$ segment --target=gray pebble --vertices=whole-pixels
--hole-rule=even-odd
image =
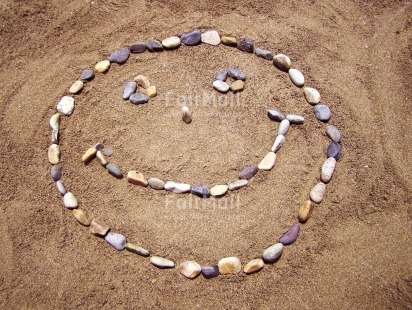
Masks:
[[[257,56],[267,60],[273,60],[273,53],[270,51],[258,48],[254,48],[256,49],[254,51]]]
[[[204,277],[207,278],[212,278],[217,276],[221,273],[219,273],[219,269],[217,265],[211,265],[207,266],[203,266],[201,267],[201,271]]]
[[[258,172],[258,168],[257,165],[252,165],[243,169],[239,174],[239,179],[242,179],[249,180]]]
[[[327,105],[319,104],[315,106],[314,111],[315,115],[319,121],[326,122],[331,118],[331,113],[330,109]]]
[[[227,80],[228,72],[227,70],[222,70],[224,71],[220,71],[215,77],[215,81],[216,80],[226,81]]]
[[[115,165],[111,163],[110,163],[106,165],[106,168],[110,174],[119,179],[123,178],[123,175],[120,169]]]
[[[240,179],[238,180],[237,180],[228,184],[228,189],[232,191],[235,190],[237,190],[247,185],[248,184],[248,180],[244,179]]]
[[[129,98],[130,102],[134,104],[144,104],[148,102],[149,101],[149,97],[147,95],[140,93],[133,93]]]
[[[201,43],[201,34],[200,30],[196,29],[191,32],[186,33],[182,35],[181,35],[180,39],[183,44],[185,45],[192,46],[197,45]]]
[[[133,81],[128,81],[130,82],[127,82],[124,88],[123,92],[122,97],[124,100],[128,100],[131,95],[136,92],[137,87],[137,83]]]
[[[94,146],[97,151],[101,150],[105,147],[104,146],[102,143],[98,142],[98,144],[97,142],[95,146]]]
[[[165,182],[157,178],[149,178],[148,181],[149,186],[154,189],[157,190],[163,190],[165,185]]]
[[[229,88],[229,86],[226,82],[219,80],[215,80],[213,83],[213,88],[222,93],[224,93],[228,92]]]
[[[331,140],[335,142],[340,142],[341,138],[341,134],[338,128],[333,125],[328,125],[326,128],[326,133]]]
[[[130,55],[130,51],[128,48],[124,48],[124,49],[118,51],[114,53],[109,56],[109,60],[111,63],[124,64],[128,59]]]
[[[54,181],[59,181],[61,177],[62,173],[61,168],[57,165],[53,165],[51,169],[51,173],[50,171],[51,177],[52,177]]]
[[[109,232],[105,237],[104,239],[112,246],[116,249],[116,250],[121,251],[125,249],[126,240],[125,236],[122,235],[118,233]]]
[[[132,44],[130,47],[130,52],[133,53],[141,53],[146,51],[147,47],[145,43],[141,42],[139,42]]]
[[[89,81],[93,79],[95,75],[94,76],[94,71],[90,69],[87,69],[83,71],[80,77],[80,80],[87,81]]]
[[[53,144],[59,144],[59,128],[53,128],[52,131],[51,140]]]
[[[327,149],[327,157],[333,157],[337,160],[339,160],[341,157],[342,146],[339,143],[332,141],[329,145]]]
[[[276,54],[278,55],[274,56],[273,62],[274,66],[278,68],[280,70],[287,72],[291,69],[292,65],[292,63],[290,59],[287,55],[281,54]]]
[[[271,246],[264,250],[263,255],[263,259],[267,262],[273,262],[279,259],[282,254],[283,250],[283,245],[282,243],[278,243],[276,244]]]
[[[283,244],[283,245],[287,245],[291,244],[296,241],[297,238],[300,230],[300,225],[298,224],[300,223],[296,224],[280,237],[279,242]]]
[[[268,110],[267,114],[270,119],[278,122],[282,121],[287,117],[280,112],[276,110]]]
[[[61,180],[60,180],[56,182],[56,187],[58,191],[61,195],[65,195],[67,192],[67,191],[64,185]]]
[[[285,136],[287,134],[290,127],[290,123],[289,120],[285,119],[281,121],[279,125],[278,131],[278,135],[282,135]]]
[[[208,187],[204,185],[196,185],[198,186],[191,187],[191,193],[198,196],[203,198],[207,198],[210,197],[210,191]]]
[[[304,118],[303,116],[295,115],[287,115],[286,118],[287,119],[289,120],[290,124],[303,124],[304,122]]]
[[[242,51],[249,53],[253,53],[254,49],[254,42],[250,39],[246,39],[248,38],[244,39],[243,39],[238,43],[237,48]]]
[[[228,72],[228,76],[234,78],[232,79],[241,80],[246,80],[246,76],[240,69],[234,68],[230,68],[226,71]]]
[[[113,150],[109,148],[104,150],[104,155],[109,157],[113,154]]]
[[[164,50],[164,48],[160,41],[152,40],[148,42],[146,46],[147,46],[147,50],[150,52],[163,52]]]
[[[284,135],[278,135],[276,138],[274,143],[271,149],[272,152],[277,153],[278,150],[282,147],[285,142],[285,139]]]

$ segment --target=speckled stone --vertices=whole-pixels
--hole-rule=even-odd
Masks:
[[[295,69],[290,69],[289,72],[289,76],[291,80],[293,83],[294,84],[299,87],[303,87],[305,80],[303,75],[299,70]]]
[[[106,168],[110,174],[119,179],[123,178],[123,175],[120,169],[115,165],[111,163],[110,163],[106,165]]]
[[[193,186],[191,189],[191,193],[198,196],[203,198],[207,198],[210,197],[210,191],[208,187],[204,185],[196,185],[198,186]]]
[[[181,183],[176,183],[172,181],[167,181],[165,184],[165,190],[180,194],[182,193],[186,193],[190,191],[191,187],[189,184]]]
[[[234,82],[230,85],[230,90],[234,92],[242,91],[244,88],[244,82],[242,80],[238,80]]]
[[[283,250],[283,246],[284,247],[282,243],[277,243],[273,245],[264,250],[263,255],[262,255],[265,262],[270,262],[270,263],[274,262],[279,259],[282,254]]]
[[[114,248],[119,251],[121,251],[125,249],[126,239],[122,234],[112,232],[108,232],[104,239]]]
[[[124,64],[128,59],[130,55],[130,51],[129,48],[125,48],[115,52],[109,56],[109,60],[111,63]]]
[[[303,124],[304,122],[304,117],[302,117],[304,116],[294,115],[291,114],[286,116],[286,119],[289,120],[290,124]]]
[[[241,264],[240,260],[236,257],[228,257],[221,259],[218,263],[219,273],[223,275],[234,274],[238,274],[241,270]]]
[[[298,223],[293,226],[285,233],[280,237],[279,242],[283,244],[283,245],[287,245],[291,244],[296,241],[297,238],[300,230],[300,224]]]
[[[147,46],[147,50],[152,53],[155,52],[163,52],[164,50],[163,46],[160,41],[154,40],[152,40],[148,42],[146,46]]]
[[[135,77],[134,80],[137,84],[138,85],[146,89],[150,87],[151,85],[149,80],[146,76],[142,75],[139,75]]]
[[[268,171],[272,169],[275,164],[276,158],[276,154],[273,152],[268,152],[267,154],[258,165],[258,169]]]
[[[133,81],[128,81],[125,86],[122,94],[122,98],[125,100],[128,100],[131,95],[136,92],[137,87],[137,83]]]
[[[132,243],[129,242],[125,244],[125,249],[130,252],[146,257],[150,255],[150,252],[144,248]]]
[[[327,105],[319,104],[314,107],[314,113],[317,119],[323,122],[328,122],[331,117],[332,116],[330,108]]]
[[[339,160],[341,157],[342,146],[339,143],[332,141],[329,145],[327,149],[327,157],[333,157],[337,160]]]
[[[131,53],[142,53],[146,51],[147,47],[145,43],[143,42],[137,42],[135,43],[130,45],[130,49],[129,47]]]
[[[174,49],[178,48],[181,44],[181,41],[179,37],[175,36],[171,36],[171,37],[164,39],[162,42],[163,47],[167,49]]]
[[[307,200],[303,202],[299,209],[298,214],[298,218],[299,222],[304,223],[311,217],[314,207],[314,205],[311,200]]]
[[[110,61],[108,60],[105,60],[101,61],[95,65],[95,71],[99,73],[103,73],[109,70],[110,66]]]
[[[219,269],[217,265],[209,265],[205,266],[202,266],[201,269],[203,276],[208,279],[216,277],[220,274],[219,271]]]
[[[143,174],[136,171],[129,171],[127,175],[127,179],[129,183],[145,187],[148,185],[148,181],[145,179]]]
[[[193,261],[184,261],[186,262],[182,262],[177,268],[177,269],[181,274],[190,279],[194,279],[195,278],[201,273],[201,267],[197,262]]]
[[[73,83],[69,89],[69,92],[72,94],[76,94],[82,90],[84,85],[84,83],[80,80],[78,80]]]
[[[217,75],[216,73],[215,80],[217,80],[226,81],[227,79],[228,74],[227,70],[222,70],[224,71],[220,71]]]
[[[82,225],[87,227],[88,226],[90,225],[90,222],[85,211],[80,209],[73,209],[72,211],[73,215],[78,222]]]
[[[148,102],[149,101],[149,97],[147,95],[140,93],[133,93],[129,98],[130,102],[134,104],[144,104]]]
[[[62,173],[61,168],[57,165],[53,165],[50,172],[52,179],[57,182],[58,181],[59,181],[62,175]]]
[[[90,229],[92,234],[99,236],[105,236],[108,232],[110,229],[110,227],[102,223],[100,223],[93,219],[90,224]]]
[[[223,36],[221,39],[222,44],[229,46],[236,47],[237,47],[237,39],[234,37]]]
[[[333,141],[337,143],[339,143],[341,139],[341,134],[338,128],[333,125],[328,125],[326,128],[326,133],[329,138]]]
[[[282,71],[288,72],[292,67],[292,63],[289,57],[283,54],[276,54],[273,59],[273,63],[275,67]]]
[[[319,91],[313,88],[309,87],[304,87],[304,94],[305,98],[309,104],[314,105],[318,104],[320,101],[320,95]]]
[[[85,69],[82,73],[80,77],[80,80],[85,81],[89,81],[93,79],[95,75],[93,70],[89,69]]]
[[[228,76],[234,79],[239,80],[246,80],[246,76],[244,72],[242,70],[235,68],[228,68],[227,73],[228,71]]]
[[[226,82],[219,80],[215,80],[213,83],[213,85],[214,89],[222,93],[225,93],[229,91],[229,86]]]
[[[274,143],[271,149],[271,151],[275,153],[282,147],[285,142],[286,141],[284,136],[282,135],[278,135],[276,138]]]
[[[190,32],[183,34],[180,38],[181,42],[185,45],[192,46],[197,45],[201,43],[201,34],[200,30],[197,29]]]
[[[149,178],[148,181],[149,186],[153,189],[158,190],[163,190],[165,185],[165,182],[160,179],[156,178]]]
[[[258,168],[257,165],[252,165],[243,169],[239,174],[239,179],[242,179],[249,180],[258,172]]]
[[[60,101],[57,105],[56,110],[57,108],[57,111],[67,116],[70,116],[73,112],[75,105],[75,99],[69,96],[63,96]]]
[[[56,182],[56,186],[57,190],[61,195],[65,195],[67,192],[67,191],[64,185],[61,180],[60,180]]]
[[[262,58],[266,60],[273,60],[273,53],[270,51],[258,48],[254,48],[256,49],[254,51],[257,56]]]
[[[281,135],[286,136],[290,127],[290,123],[289,120],[285,119],[281,121],[278,128],[278,135]]]
[[[321,181],[325,183],[331,182],[330,181],[333,175],[337,162],[335,158],[333,157],[329,157],[324,163],[322,166],[321,171]]]
[[[244,270],[243,268],[244,273],[249,274],[260,271],[264,266],[264,262],[261,258],[257,258],[252,260],[244,266]]]
[[[75,197],[71,192],[67,192],[64,196],[63,199],[65,208],[70,209],[74,209],[78,207],[78,203],[76,198]]]
[[[168,259],[161,257],[157,256],[153,256],[150,258],[150,262],[157,267],[162,269],[167,268],[174,268],[175,264],[174,262]]]
[[[215,46],[220,44],[221,40],[218,32],[214,30],[209,30],[211,31],[206,31],[205,33],[201,34],[201,42],[207,44],[209,44]]]
[[[280,112],[276,110],[270,109],[272,110],[268,110],[267,114],[270,119],[276,121],[280,122],[285,119],[285,115]]]
[[[53,144],[49,147],[48,152],[48,159],[51,164],[55,165],[59,163],[60,159],[60,149],[58,145],[57,144]]]
[[[243,39],[238,43],[237,48],[242,51],[245,52],[249,53],[253,53],[254,49],[254,42],[250,39],[244,38],[246,39]]]
[[[248,184],[248,180],[242,179],[238,179],[240,180],[237,180],[228,184],[228,189],[232,191],[235,190],[237,190],[247,185]]]
[[[314,202],[316,203],[320,203],[323,199],[326,189],[326,185],[322,182],[320,182],[314,186],[310,192],[310,199]]]

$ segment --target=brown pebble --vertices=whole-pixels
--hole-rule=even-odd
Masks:
[[[146,187],[148,185],[148,181],[144,178],[143,174],[136,171],[129,171],[127,175],[127,179],[129,183]]]
[[[97,222],[93,219],[90,224],[90,227],[92,234],[99,236],[105,236],[110,229],[110,227],[104,224],[100,223]]]
[[[236,47],[237,47],[237,39],[234,37],[229,37],[225,36],[221,38],[221,43],[225,45]]]
[[[81,224],[85,226],[89,226],[90,224],[89,219],[88,219],[86,214],[85,211],[84,211],[80,209],[74,209],[72,212],[77,221]]]
[[[58,145],[57,144],[53,144],[49,147],[48,152],[48,159],[50,163],[54,165],[59,163],[60,159],[60,149]]]
[[[311,200],[308,200],[304,201],[299,209],[298,214],[298,218],[299,222],[303,223],[305,222],[311,217],[314,206],[314,205]]]
[[[93,159],[96,156],[97,150],[95,147],[90,147],[82,156],[82,162],[86,163]]]
[[[256,258],[258,259],[254,259],[248,263],[244,266],[244,271],[246,274],[250,274],[256,272],[260,270],[264,267],[264,261],[260,258]]]
[[[151,86],[149,80],[146,76],[142,75],[139,75],[135,77],[134,80],[137,84],[145,89],[149,88]]]

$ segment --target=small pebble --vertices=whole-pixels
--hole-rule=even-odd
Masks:
[[[181,41],[179,37],[175,36],[171,36],[171,37],[164,39],[162,42],[163,47],[167,49],[174,49],[178,48],[181,44]]]
[[[147,95],[140,93],[133,93],[129,98],[130,102],[134,104],[144,104],[148,102],[149,101],[149,97]]]
[[[313,88],[309,87],[304,87],[304,94],[305,98],[309,104],[314,105],[318,104],[320,101],[320,95],[319,91]]]
[[[48,159],[51,164],[55,165],[59,163],[60,159],[60,149],[58,145],[57,144],[53,144],[49,147],[48,152]]]
[[[224,71],[220,71],[215,77],[215,80],[220,80],[225,82],[227,79],[228,74],[227,70],[222,70]]]
[[[313,202],[318,203],[320,203],[323,199],[326,190],[326,186],[324,183],[320,182],[314,186],[310,192],[310,198]]]
[[[155,52],[163,52],[164,49],[162,45],[159,41],[153,40],[152,40],[147,43],[147,50],[152,53]]]
[[[103,73],[107,71],[110,67],[110,61],[108,60],[104,60],[96,64],[95,69],[96,72]]]
[[[90,222],[86,215],[85,211],[84,211],[80,209],[74,209],[72,212],[74,216],[79,223],[84,226],[89,226],[90,224]]]
[[[286,141],[284,136],[282,135],[278,135],[276,138],[274,143],[271,149],[271,151],[275,153],[282,147],[285,142]]]
[[[130,55],[130,51],[129,48],[125,48],[115,52],[109,56],[109,60],[111,63],[124,64],[128,59]]]
[[[73,83],[69,89],[69,91],[71,94],[75,94],[79,92],[81,91],[79,90],[82,90],[84,85],[82,81],[80,80],[78,80]]]
[[[62,173],[61,168],[57,165],[53,165],[51,169],[51,172],[50,173],[53,180],[57,182],[58,181],[59,181],[62,175]]]
[[[67,192],[67,191],[64,185],[61,180],[60,180],[56,182],[56,187],[58,191],[61,195],[65,195]]]
[[[125,248],[126,250],[139,255],[146,257],[150,255],[149,251],[135,244],[129,242],[125,244]]]
[[[280,70],[287,72],[291,69],[292,65],[292,63],[289,57],[283,54],[279,54],[275,56],[274,55],[273,62],[274,66],[278,68]]]
[[[253,53],[254,49],[254,43],[251,39],[247,39],[247,38],[240,41],[237,46],[238,49],[244,52],[251,53]]]
[[[165,190],[170,191],[176,193],[185,193],[189,192],[191,188],[189,184],[181,183],[176,183],[172,181],[167,181],[164,186]]]
[[[105,236],[108,232],[110,229],[110,227],[104,224],[100,223],[93,219],[90,224],[90,229],[92,233],[93,234],[99,236]]]
[[[263,255],[262,255],[265,262],[274,262],[279,259],[282,254],[283,250],[283,246],[284,247],[282,243],[277,243],[273,245],[264,250]]]
[[[98,150],[94,147],[90,147],[82,156],[82,162],[86,163],[95,158],[97,151]]]
[[[153,97],[157,96],[157,90],[156,86],[153,85],[151,86],[146,89],[146,93],[149,98],[153,98]]]
[[[329,138],[333,141],[337,143],[339,143],[341,139],[341,134],[338,128],[333,125],[328,125],[326,128],[326,133]]]
[[[218,263],[219,273],[223,275],[240,273],[241,269],[241,264],[240,260],[236,257],[228,257],[221,259]]]
[[[129,47],[131,53],[142,53],[146,51],[147,47],[145,43],[143,42],[137,42],[135,43],[130,45],[130,49]]]
[[[80,80],[85,81],[89,81],[93,79],[95,75],[94,76],[94,71],[90,69],[85,69],[82,73],[80,77]]]
[[[216,197],[220,197],[226,194],[228,190],[228,186],[226,185],[214,185],[210,190],[210,192],[211,196]]]
[[[122,98],[125,100],[128,100],[131,95],[136,92],[137,87],[137,83],[133,81],[128,81],[125,86],[122,94]]]
[[[196,185],[198,186],[193,186],[191,189],[191,193],[198,196],[203,198],[207,198],[211,196],[210,191],[208,187],[204,185]]]
[[[314,205],[311,200],[307,200],[303,202],[299,209],[298,214],[298,218],[299,222],[303,223],[307,221],[311,216],[313,211]]]
[[[73,111],[75,106],[75,99],[69,96],[64,96],[57,105],[57,110],[67,116],[69,116],[71,115]]]
[[[337,163],[335,158],[333,157],[329,157],[324,163],[321,169],[321,180],[322,182],[327,183],[330,181],[332,177]]]
[[[213,83],[213,87],[218,91],[222,93],[224,93],[228,92],[229,88],[229,86],[226,82],[219,80],[215,80]]]
[[[256,259],[254,259],[248,263],[244,266],[244,273],[249,274],[256,272],[260,270],[264,267],[264,262],[262,259],[258,258]]]
[[[54,128],[52,131],[51,140],[53,144],[58,144],[59,142],[59,128]]]
[[[289,120],[290,124],[303,124],[304,122],[304,118],[303,116],[295,115],[288,115],[287,114],[286,119]]]
[[[300,230],[300,223],[296,224],[292,227],[285,233],[280,237],[279,242],[283,244],[283,245],[287,245],[291,244],[296,241],[297,238]]]
[[[75,197],[71,192],[67,192],[64,196],[63,199],[65,208],[70,209],[74,209],[78,207],[78,203],[76,198]]]
[[[163,190],[165,185],[165,182],[157,178],[149,178],[148,181],[149,186],[154,189],[157,190]]]
[[[331,117],[331,113],[330,109],[327,105],[319,104],[317,105],[316,105],[314,109],[314,113],[318,120],[319,120],[323,122],[328,122]]]
[[[105,157],[102,151],[100,150],[96,152],[96,157],[100,164],[104,167],[108,164],[108,162]]]
[[[104,150],[104,155],[109,157],[113,154],[113,150],[109,148]]]
[[[248,180],[242,179],[238,179],[240,180],[237,180],[228,184],[228,189],[232,191],[235,190],[237,190],[247,185],[248,184]]]
[[[135,77],[134,80],[137,84],[145,89],[149,88],[151,85],[149,80],[146,76],[142,75],[139,75]]]
[[[49,123],[51,128],[54,129],[59,129],[60,127],[61,113],[55,113],[50,119]]]
[[[177,269],[181,274],[190,279],[193,279],[197,277],[201,272],[201,267],[197,262],[191,261],[184,261],[186,262],[182,262],[177,268]]]
[[[120,169],[115,165],[111,163],[110,163],[106,165],[106,168],[110,174],[119,179],[123,178],[123,175]]]
[[[182,110],[182,119],[186,124],[190,124],[192,121],[192,113],[187,106],[183,106],[181,112]]]
[[[234,37],[229,37],[225,36],[221,38],[221,42],[225,45],[236,47],[237,47],[237,39]]]
[[[219,274],[219,269],[217,265],[210,265],[206,266],[202,266],[201,268],[201,271],[204,277],[208,279],[215,277],[217,277],[220,273]]]
[[[148,181],[144,178],[143,174],[136,171],[129,171],[127,175],[127,179],[129,183],[145,187],[148,185]]]
[[[278,135],[282,135],[285,136],[287,134],[290,127],[290,123],[289,120],[285,119],[281,121],[279,125],[278,131]]]
[[[276,158],[276,154],[273,152],[268,152],[267,154],[258,165],[258,169],[268,171],[272,169],[275,164]]]
[[[244,89],[244,82],[242,80],[238,80],[236,81],[230,85],[230,89],[234,92],[240,91]]]
[[[209,44],[215,46],[219,44],[220,44],[221,40],[219,35],[217,31],[213,30],[209,30],[211,31],[206,31],[205,33],[201,34],[201,42],[207,44]]]
[[[327,149],[327,157],[333,157],[337,160],[339,160],[341,157],[342,146],[339,143],[332,141],[329,145]]]
[[[173,261],[157,256],[154,256],[150,257],[150,262],[154,265],[159,268],[172,268],[176,265],[175,264]]]
[[[299,87],[303,87],[305,80],[303,75],[299,70],[295,69],[290,69],[289,72],[289,76],[291,80],[295,85]]]
[[[258,48],[257,49],[256,47],[254,51],[257,56],[262,58],[266,60],[273,60],[273,55],[271,51],[266,50]]]
[[[125,249],[126,239],[122,234],[110,232],[103,238],[113,247],[117,250],[120,251],[124,250]]]
[[[276,121],[280,122],[284,120],[285,119],[285,115],[284,115],[280,112],[276,110],[268,110],[267,114],[270,119]]]
[[[244,72],[239,69],[235,68],[230,68],[226,71],[228,72],[228,76],[231,77],[236,80],[246,80],[246,76]]]
[[[95,147],[97,151],[102,150],[104,149],[104,145],[102,143],[98,142],[94,147]]]
[[[180,39],[183,44],[188,46],[192,46],[197,45],[201,43],[201,34],[200,30],[197,30],[197,29],[190,32],[181,35]]]
[[[241,179],[250,180],[258,171],[258,167],[256,165],[252,165],[243,169],[239,174],[239,179]]]

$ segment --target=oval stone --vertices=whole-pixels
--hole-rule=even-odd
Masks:
[[[245,52],[249,53],[253,53],[254,49],[254,42],[250,39],[244,38],[246,39],[243,39],[238,43],[237,48],[242,51]]]
[[[104,167],[108,164],[108,162],[103,153],[101,150],[98,150],[96,153],[96,157],[100,164]]]
[[[148,185],[148,181],[145,179],[143,174],[136,171],[129,171],[127,175],[127,179],[129,183],[145,187]]]
[[[80,209],[74,209],[72,212],[74,216],[79,223],[84,226],[89,226],[90,224],[89,219],[88,219],[86,214],[85,211],[84,211]]]
[[[197,45],[201,42],[201,31],[196,29],[191,32],[186,33],[182,35],[181,35],[180,39],[183,44],[188,46],[192,46]]]
[[[222,93],[224,93],[228,92],[229,88],[229,86],[226,82],[219,80],[215,80],[213,83],[213,88]]]
[[[303,116],[295,115],[288,115],[287,114],[286,119],[289,120],[290,124],[303,124],[304,122],[304,118]]]
[[[234,274],[238,274],[241,270],[241,264],[240,260],[236,257],[228,257],[221,259],[218,263],[219,273],[223,275]]]
[[[97,152],[97,149],[94,147],[92,147],[88,149],[82,156],[82,162],[86,163],[90,161],[90,160],[94,158]]]
[[[252,165],[243,169],[239,174],[239,179],[241,179],[250,180],[258,171],[258,167],[256,165]]]
[[[60,127],[61,113],[56,113],[50,118],[49,123],[51,128],[54,129],[59,129]]]
[[[228,190],[228,186],[226,185],[214,185],[210,190],[210,194],[215,197],[220,197],[226,194]]]
[[[244,271],[246,274],[250,274],[256,272],[260,270],[264,267],[264,261],[260,258],[256,258],[251,261],[244,266]]]
[[[337,160],[339,160],[341,157],[342,146],[339,143],[332,141],[329,145],[327,149],[327,157],[333,157]]]
[[[270,119],[276,121],[280,122],[284,120],[285,119],[285,115],[284,115],[280,112],[276,110],[268,110],[267,114]]]
[[[59,142],[59,128],[54,128],[52,131],[51,138],[51,142],[54,144],[58,144]]]
[[[192,113],[187,106],[183,106],[181,112],[182,110],[182,119],[186,124],[190,124],[192,121]]]
[[[282,254],[283,250],[283,246],[284,247],[282,243],[277,243],[273,245],[264,250],[263,255],[263,257],[264,261],[269,262],[274,262],[279,259]]]
[[[130,51],[129,48],[125,48],[115,52],[109,56],[109,60],[111,63],[124,64],[128,59],[130,55]]]
[[[276,154],[273,152],[268,152],[267,154],[258,165],[258,169],[268,171],[272,169],[275,164],[276,158]]]
[[[289,76],[291,80],[295,85],[299,87],[303,87],[305,80],[303,75],[299,70],[295,69],[290,69],[289,72]]]
[[[248,184],[248,180],[242,179],[238,179],[240,180],[237,180],[228,184],[228,189],[232,191],[235,190],[237,190],[247,185]]]
[[[130,49],[129,47],[131,53],[141,53],[146,51],[147,47],[145,43],[143,42],[137,42],[135,43],[130,45]]]
[[[57,110],[67,116],[70,116],[73,112],[75,105],[75,99],[69,96],[63,96],[60,101],[57,105]]]
[[[67,191],[64,185],[61,180],[60,180],[56,182],[56,186],[57,190],[61,195],[65,195],[67,192]]]
[[[240,91],[244,89],[244,82],[242,80],[238,80],[236,81],[230,85],[230,89],[234,92]]]
[[[341,134],[338,128],[333,125],[328,125],[326,128],[326,133],[329,138],[333,141],[339,143],[341,139]]]
[[[220,273],[219,274],[219,269],[217,265],[209,265],[207,266],[203,266],[201,267],[201,271],[204,277],[208,279],[218,276]]]
[[[262,58],[266,60],[273,60],[273,53],[270,51],[258,48],[254,48],[256,49],[254,51],[257,56]]]
[[[125,244],[125,249],[130,252],[146,257],[150,255],[149,251],[135,244],[129,242]]]
[[[271,151],[275,153],[282,147],[285,142],[285,137],[282,135],[278,135],[276,138],[271,150]]]
[[[131,95],[136,92],[137,87],[137,83],[133,81],[128,81],[125,86],[122,94],[122,98],[125,100],[128,100]]]
[[[226,81],[227,79],[228,74],[227,70],[222,70],[224,71],[220,71],[215,77],[215,81],[216,80]]]
[[[120,169],[115,165],[111,163],[110,163],[106,165],[106,168],[110,174],[119,179],[123,178],[123,175]]]
[[[211,31],[206,31],[205,33],[201,34],[201,42],[207,44],[209,44],[215,46],[219,44],[220,44],[221,40],[218,32],[214,30],[209,30]]]
[[[221,38],[221,39],[222,44],[229,46],[237,47],[237,39],[235,37],[231,37],[225,36]]]
[[[152,40],[148,42],[146,46],[147,46],[147,50],[152,53],[155,52],[163,52],[164,49],[162,43],[156,40]]]
[[[242,70],[235,68],[228,68],[227,73],[228,71],[228,76],[236,80],[246,80],[246,76],[245,74]]]
[[[280,70],[287,72],[291,69],[292,65],[292,63],[289,57],[283,54],[278,54],[274,56],[273,61],[274,66]]]
[[[186,262],[182,262],[177,268],[177,269],[181,274],[190,279],[194,279],[195,278],[201,273],[201,267],[197,262],[193,261],[184,261]]]
[[[280,237],[279,242],[283,244],[283,245],[287,245],[291,244],[296,241],[297,238],[300,230],[300,224],[298,223],[292,227],[285,233]]]
[[[287,134],[290,127],[290,123],[289,120],[285,119],[281,121],[279,125],[278,131],[278,135],[282,135],[285,136]]]
[[[51,169],[51,173],[50,171],[51,176],[54,181],[59,181],[62,175],[62,173],[61,168],[57,165],[53,165]]]
[[[78,80],[73,83],[69,89],[69,91],[71,94],[75,94],[79,92],[83,89],[84,83],[80,80]]]
[[[318,120],[325,122],[330,121],[328,120],[332,117],[330,109],[327,105],[319,104],[317,105],[316,105],[314,109],[314,113]]]
[[[310,192],[310,198],[313,202],[318,203],[320,203],[323,199],[326,190],[326,186],[322,181],[314,186]]]
[[[210,191],[207,186],[203,185],[196,185],[198,186],[193,186],[191,189],[191,193],[198,196],[203,198],[207,198],[210,197]]]
[[[153,97],[157,96],[157,90],[156,86],[153,85],[151,86],[146,89],[146,93],[149,98],[153,98]]]
[[[120,251],[124,250],[125,249],[126,239],[122,234],[110,232],[103,238],[113,247],[117,250]]]
[[[149,186],[154,189],[157,190],[163,190],[165,185],[165,182],[160,179],[156,178],[149,178],[148,181]]]
[[[89,81],[93,79],[95,75],[94,76],[94,71],[90,69],[85,69],[82,73],[80,77],[80,80],[85,81]]]
[[[130,102],[134,104],[144,104],[148,102],[149,101],[149,97],[147,95],[140,93],[133,93],[129,98]]]
[[[331,179],[333,175],[336,165],[336,159],[333,157],[329,157],[324,163],[321,170],[321,181],[325,183],[328,183]]]
[[[189,184],[181,183],[176,183],[172,181],[167,181],[164,186],[165,190],[170,191],[176,193],[186,193],[190,191],[191,187]]]
[[[151,85],[149,80],[146,76],[142,75],[139,75],[135,77],[134,80],[137,84],[138,85],[146,89],[150,87]]]
[[[63,199],[65,208],[70,209],[74,209],[78,207],[78,203],[76,198],[75,197],[71,192],[67,192],[64,196]]]
[[[92,233],[93,234],[99,236],[105,236],[108,232],[110,229],[110,227],[102,223],[100,223],[93,219],[90,224],[90,229]]]
[[[173,268],[175,265],[176,264],[172,261],[168,259],[161,257],[157,256],[153,256],[150,258],[150,262],[157,267],[160,268],[164,269],[165,268]]]
[[[307,221],[310,218],[313,211],[314,205],[311,200],[307,200],[303,202],[299,209],[298,214],[298,218],[299,222],[303,223]]]
[[[60,159],[60,149],[58,145],[57,144],[53,144],[49,147],[48,152],[48,159],[51,164],[55,165],[59,163]]]
[[[171,36],[171,37],[164,39],[162,42],[163,47],[169,49],[174,49],[178,48],[181,44],[181,41],[179,37],[175,36]]]
[[[95,71],[100,73],[104,73],[105,72],[110,68],[110,61],[108,60],[105,60],[101,61],[95,65]]]
[[[304,87],[304,94],[305,98],[309,104],[314,105],[318,104],[320,101],[320,95],[319,91],[313,88],[309,87]]]

